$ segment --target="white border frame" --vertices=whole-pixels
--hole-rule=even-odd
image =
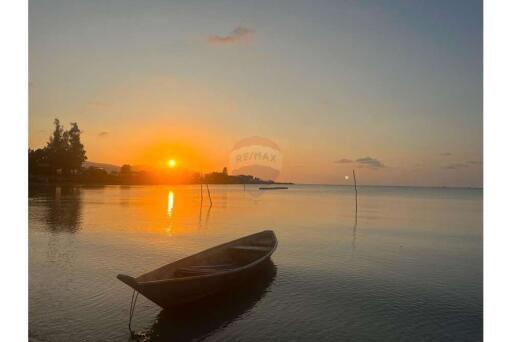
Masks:
[[[484,90],[484,153],[485,157],[484,170],[485,215],[484,262],[485,285],[484,290],[484,331],[486,340],[493,341],[512,340],[512,332],[510,328],[509,310],[512,306],[512,275],[510,271],[512,228],[509,215],[512,191],[509,176],[512,166],[507,149],[511,135],[512,121],[509,101],[512,76],[511,68],[512,50],[510,42],[512,2],[505,0],[484,0]],[[2,43],[0,88],[2,96],[4,130],[1,135],[3,149],[1,175],[4,182],[1,197],[4,247],[0,249],[3,273],[9,276],[2,283],[3,298],[0,313],[0,321],[5,328],[2,334],[3,340],[26,340],[28,332],[28,286],[27,195],[28,99],[28,4],[26,0],[2,2],[0,13],[0,39]]]
[[[0,251],[1,269],[5,279],[1,282],[2,302],[0,309],[0,321],[3,327],[2,340],[11,341],[20,341],[27,340],[28,332],[28,176],[27,168],[28,128],[28,3],[22,0],[2,2],[0,8],[0,42],[2,42],[2,52],[0,56],[1,73],[0,82],[0,88],[2,100],[2,129],[1,140],[3,162],[0,168],[2,183],[2,193],[0,197],[2,212],[2,247]]]
[[[511,26],[512,2],[505,0],[484,0],[484,7],[484,195],[484,336],[486,341],[512,341],[512,332],[510,318],[510,310],[512,306],[512,275],[511,271],[512,229],[511,218],[509,214],[512,210],[510,197],[512,189],[510,179],[512,164],[509,152],[512,125],[510,105],[512,69]]]

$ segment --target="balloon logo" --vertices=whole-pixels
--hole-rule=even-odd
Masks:
[[[279,146],[269,139],[255,136],[243,139],[235,144],[230,154],[230,173],[233,175],[248,175],[256,177],[264,181],[274,181],[279,176],[282,165],[282,155]]]

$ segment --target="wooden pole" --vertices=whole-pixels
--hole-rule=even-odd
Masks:
[[[200,207],[199,215],[198,226],[199,230],[201,229],[202,223],[202,204]]]
[[[201,188],[200,186],[201,194],[201,204],[202,206],[203,198],[203,185],[201,182]]]
[[[354,168],[353,171],[353,178],[354,182],[355,196],[355,204],[356,212],[356,216],[357,218],[358,204],[358,199],[357,184],[355,172]]]
[[[207,229],[208,229],[209,215],[210,217],[211,205],[208,209],[206,214],[204,228]]]

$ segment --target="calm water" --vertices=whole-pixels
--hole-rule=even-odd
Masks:
[[[111,186],[105,187],[67,187],[31,189],[29,199],[29,335],[38,341],[128,341],[129,333],[127,327],[131,290],[114,277],[119,273],[136,275],[214,245],[268,228],[275,230],[280,245],[273,256],[274,269],[249,288],[217,300],[206,306],[177,312],[165,312],[140,296],[132,326],[146,341],[204,339],[210,341],[311,341],[473,341],[482,339],[482,190],[452,189],[360,187],[359,192],[359,210],[356,221],[353,189],[349,187],[323,186],[292,186],[287,190],[261,192],[248,185],[245,192],[241,186],[210,186],[214,206],[208,209],[206,197],[202,209],[199,186]]]

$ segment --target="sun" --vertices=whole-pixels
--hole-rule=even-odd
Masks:
[[[174,159],[170,159],[168,162],[168,166],[171,168],[174,168],[176,165],[176,161]]]

